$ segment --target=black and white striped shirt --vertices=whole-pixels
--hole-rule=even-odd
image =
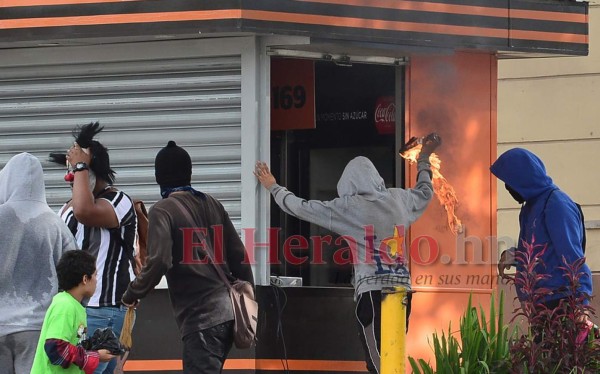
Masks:
[[[121,191],[112,189],[103,193],[98,197],[109,201],[113,207],[119,222],[119,227],[112,229],[85,226],[77,221],[74,215],[72,206],[67,203],[60,209],[59,214],[74,235],[77,245],[80,249],[85,250],[97,258],[96,263],[98,281],[95,293],[88,302],[89,307],[115,306],[120,305],[120,301],[130,282],[135,278],[130,259],[132,258],[129,254],[135,247],[137,219],[132,201],[129,196]]]

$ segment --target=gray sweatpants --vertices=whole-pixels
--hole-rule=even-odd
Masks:
[[[30,374],[31,368],[35,354],[40,334],[40,331],[25,331],[0,337],[0,374]]]

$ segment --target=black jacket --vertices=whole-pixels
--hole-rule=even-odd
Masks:
[[[228,215],[221,203],[210,195],[196,196],[189,192],[177,192],[156,203],[149,212],[148,249],[147,263],[140,274],[129,286],[127,291],[123,297],[123,301],[129,304],[142,298],[158,284],[163,275],[166,275],[173,311],[182,336],[228,321],[233,319],[232,304],[226,287],[213,267],[208,261],[205,251],[211,251],[216,262],[221,266],[225,273],[254,284],[250,263],[246,263],[245,248]],[[173,199],[176,199],[188,208],[195,222],[189,222]],[[200,245],[201,239],[189,228],[196,228],[202,238],[207,238]]]

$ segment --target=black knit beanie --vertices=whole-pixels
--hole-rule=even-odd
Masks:
[[[155,159],[155,175],[156,181],[160,186],[162,188],[172,188],[176,187],[187,186],[191,184],[192,165],[190,156],[187,151],[177,145],[174,141],[170,140],[167,145],[158,152]]]

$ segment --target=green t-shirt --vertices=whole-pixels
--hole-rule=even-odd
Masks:
[[[87,326],[86,311],[79,301],[74,298],[67,292],[63,291],[54,296],[52,303],[46,313],[41,332],[32,368],[31,374],[62,373],[84,373],[77,365],[71,364],[66,370],[59,365],[52,365],[44,349],[45,339],[60,339],[76,345],[86,338]]]

